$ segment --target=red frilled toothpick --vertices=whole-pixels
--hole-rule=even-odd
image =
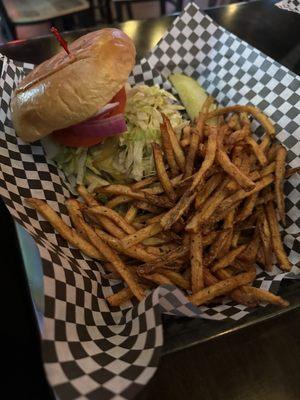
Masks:
[[[53,27],[51,27],[51,31],[54,35],[58,41],[59,43],[70,57],[71,57],[71,54],[68,48],[68,44],[67,43],[63,38],[59,32],[57,28]]]

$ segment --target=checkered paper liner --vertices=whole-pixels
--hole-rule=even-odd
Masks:
[[[276,2],[276,6],[280,8],[285,10],[294,12],[299,13],[300,13],[300,1],[298,0],[284,0],[277,3]]]
[[[34,67],[29,64],[16,62],[3,57],[3,66],[0,81],[1,108],[0,113],[0,192],[11,214],[35,238],[43,263],[45,300],[44,328],[42,345],[44,364],[48,379],[59,399],[131,399],[149,380],[156,370],[163,342],[161,313],[179,316],[202,317],[217,320],[238,320],[251,312],[246,307],[229,302],[224,304],[198,308],[189,303],[181,291],[168,285],[157,288],[141,303],[129,303],[119,308],[109,307],[104,298],[123,287],[119,281],[102,279],[100,264],[87,258],[61,238],[46,221],[25,203],[26,197],[37,197],[46,200],[62,217],[65,222],[71,224],[64,202],[71,195],[65,185],[62,173],[46,161],[42,146],[38,143],[31,145],[26,144],[16,137],[10,118],[9,104],[12,90],[24,75]],[[285,68],[220,27],[191,3],[148,57],[135,67],[130,79],[131,83],[158,84],[167,89],[171,89],[167,77],[172,72],[182,72],[195,77],[222,105],[252,103],[262,109],[276,124],[278,138],[289,150],[288,157],[290,166],[296,166],[300,151],[300,82],[299,78]],[[300,187],[298,177],[292,177],[286,184],[287,226],[284,233],[284,242],[293,266],[293,278],[299,274],[300,242],[296,239],[300,229],[299,208]],[[272,275],[259,270],[255,285],[276,292],[284,275],[277,267]]]

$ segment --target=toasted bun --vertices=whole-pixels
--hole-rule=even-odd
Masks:
[[[112,98],[124,85],[134,65],[135,59],[135,47],[130,38],[119,29],[107,28],[86,35],[81,37],[69,46],[71,57],[63,50],[34,69],[20,84],[12,96],[11,104],[12,120],[17,133],[25,142],[33,142],[44,137],[56,130],[65,128],[83,121],[93,116],[98,110],[109,102]]]

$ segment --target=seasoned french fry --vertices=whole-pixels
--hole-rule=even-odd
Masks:
[[[212,102],[212,98],[208,97],[205,102],[199,115],[197,120],[196,129],[192,131],[192,133],[189,147],[188,152],[186,159],[184,177],[185,179],[193,174],[194,165],[196,156],[199,146],[199,144],[202,140],[203,136],[204,124],[207,113],[210,106]]]
[[[249,134],[249,129],[246,127],[244,127],[231,133],[225,140],[225,144],[232,145],[236,144],[236,143],[244,140]]]
[[[246,139],[246,141],[250,146],[252,150],[255,155],[261,166],[266,166],[268,162],[268,161],[264,153],[261,149],[257,142],[256,142],[252,136],[247,136]]]
[[[286,179],[293,175],[293,174],[300,173],[300,167],[295,167],[297,168],[292,168],[286,169],[285,176]]]
[[[169,166],[170,166],[171,172],[171,173],[173,177],[179,174],[179,169],[175,159],[175,155],[174,154],[172,145],[169,134],[167,129],[166,124],[161,124],[160,126],[162,142],[164,152]]]
[[[155,205],[159,207],[166,208],[172,207],[172,203],[165,197],[158,197],[158,196],[140,191],[134,191],[129,187],[125,185],[121,185],[115,184],[97,188],[94,190],[98,193],[102,193],[110,195],[120,195],[129,197],[133,199],[138,200],[145,201],[151,204]]]
[[[254,189],[250,191],[246,191],[242,189],[241,189],[232,195],[226,198],[226,199],[219,208],[218,212],[228,209],[233,205],[238,202],[252,195],[253,194],[258,192],[269,185],[274,181],[274,177],[273,175],[269,175],[265,177],[264,177],[259,181],[256,184]]]
[[[231,264],[247,247],[247,245],[242,245],[232,250],[228,253],[225,255],[212,266],[211,269],[212,272],[218,271],[220,269],[225,268]]]
[[[236,218],[236,221],[243,221],[251,215],[256,204],[256,203],[258,196],[258,191],[247,198],[246,199],[244,204],[243,207],[239,213]]]
[[[279,263],[279,267],[283,270],[290,271],[291,265],[283,247],[280,235],[278,224],[276,217],[276,214],[274,206],[272,202],[266,204],[265,208],[268,221],[271,234],[271,238],[273,250],[276,256]]]
[[[203,250],[202,237],[201,232],[190,235],[190,247],[191,269],[191,284],[192,294],[197,292],[204,287],[203,268],[204,270],[203,259]]]
[[[103,255],[90,243],[79,235],[63,221],[53,209],[46,203],[42,200],[37,199],[33,198],[29,198],[25,201],[36,209],[54,228],[59,234],[73,246],[79,249],[86,255],[92,258],[99,259],[99,260],[103,259]]]
[[[136,218],[138,209],[133,205],[131,205],[127,211],[124,218],[128,223],[132,223],[135,219]]]
[[[209,266],[215,259],[219,258],[220,253],[221,254],[225,254],[224,249],[228,241],[231,237],[231,230],[229,229],[223,229],[225,230],[219,232],[218,235],[215,240],[212,244],[207,255],[206,256],[204,262],[205,266]]]
[[[128,234],[132,234],[136,232],[136,229],[127,222],[120,214],[113,210],[107,207],[97,205],[87,209],[87,213],[91,213],[96,216],[104,216],[110,219],[111,220],[126,233]]]
[[[107,302],[112,306],[118,307],[119,306],[128,301],[133,297],[133,293],[129,287],[127,287],[120,290],[120,291],[111,295],[106,298]]]
[[[150,275],[144,275],[144,278],[153,282],[159,285],[163,285],[168,284],[166,285],[171,285],[173,284],[171,280],[169,278],[162,274],[158,273],[154,273]]]
[[[182,172],[184,172],[185,168],[185,156],[178,139],[172,127],[168,118],[163,114],[162,113],[163,122],[168,133],[169,137],[173,150],[176,162]]]
[[[251,114],[258,121],[259,121],[264,128],[271,137],[275,136],[275,129],[273,125],[266,115],[263,114],[260,110],[253,106],[247,106],[235,105],[217,109],[213,111],[208,114],[207,119],[208,119],[221,115],[227,114],[233,112],[245,112]]]
[[[196,196],[196,193],[192,193],[192,195],[189,191],[184,194],[174,207],[165,214],[162,218],[160,223],[164,230],[166,230],[170,229],[173,224],[180,219],[182,215],[186,212],[194,200]]]
[[[198,186],[204,178],[206,173],[213,164],[215,159],[217,146],[217,136],[218,132],[216,127],[210,127],[210,132],[208,138],[206,154],[203,162],[200,169],[196,173],[194,177],[193,182],[191,187],[191,191],[194,191]]]
[[[271,136],[270,136],[266,134],[265,134],[259,146],[261,151],[266,154],[272,142]]]
[[[207,202],[207,206],[194,215],[190,222],[187,224],[186,229],[188,231],[196,233],[199,231],[201,225],[205,223],[209,218],[218,206],[219,206],[226,196],[227,192],[226,192],[225,188],[228,182],[227,178],[225,180],[218,191],[217,191],[209,198]]]
[[[247,293],[249,293],[252,297],[256,299],[260,302],[264,302],[276,305],[283,307],[287,307],[289,306],[289,302],[283,299],[283,298],[263,289],[254,287],[246,286],[242,289]]]
[[[275,166],[275,188],[276,202],[278,210],[278,213],[281,221],[284,226],[286,222],[285,213],[285,205],[283,189],[283,184],[285,173],[285,165],[287,153],[287,150],[282,146],[280,146],[277,151],[276,155]]]
[[[185,279],[181,274],[173,270],[167,269],[159,269],[158,272],[168,278],[172,283],[180,288],[187,290],[191,289],[190,288],[190,284],[189,280]]]
[[[224,178],[221,173],[213,175],[209,178],[200,194],[197,194],[195,201],[195,207],[197,210],[201,210],[200,209],[209,197],[214,191],[221,183],[223,178]]]
[[[272,257],[271,235],[267,219],[265,213],[261,213],[259,216],[258,221],[258,232],[259,232],[262,245],[262,249],[264,254],[265,268],[267,271],[271,271],[273,266]]]
[[[98,236],[111,247],[115,250],[122,254],[124,254],[134,259],[141,260],[139,261],[146,262],[150,262],[156,260],[157,256],[152,254],[151,254],[145,250],[136,246],[132,246],[131,248],[125,249],[121,244],[120,240],[119,240],[103,231],[97,228],[95,228],[95,230]]]
[[[81,229],[84,230],[89,239],[99,252],[104,256],[107,261],[111,262],[116,270],[124,280],[133,293],[137,299],[142,300],[144,296],[144,291],[137,282],[135,278],[128,268],[127,269],[125,265],[121,259],[97,234],[94,229],[85,222],[81,213],[80,209],[76,200],[68,200],[68,208],[77,219],[81,225]]]
[[[153,236],[154,236],[162,231],[163,229],[160,223],[153,223],[155,224],[148,225],[145,227],[125,237],[121,240],[121,244],[125,249],[142,242],[144,240]]]
[[[221,131],[218,136],[218,141],[217,139],[218,144],[216,157],[220,165],[228,175],[232,177],[241,187],[247,190],[251,190],[255,187],[255,183],[250,179],[233,163],[232,163],[230,159],[224,150],[223,142],[224,130],[222,135]]]
[[[156,143],[152,143],[152,147],[154,160],[158,177],[162,186],[164,189],[170,201],[175,202],[177,197],[169,178],[164,165],[163,156],[161,149],[161,147]]]
[[[254,280],[256,274],[255,269],[251,270],[251,271],[239,274],[227,279],[218,282],[210,286],[203,289],[196,293],[191,295],[188,297],[191,302],[196,305],[201,305],[210,301],[219,296],[226,294],[230,292],[236,288],[250,283]]]
[[[133,199],[127,196],[123,195],[119,195],[109,200],[106,204],[106,206],[112,209],[113,209],[122,204],[125,204],[130,202],[134,200]]]

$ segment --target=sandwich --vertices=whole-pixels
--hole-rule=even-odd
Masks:
[[[41,140],[48,159],[54,162],[64,173],[72,188],[77,184],[84,184],[89,188],[114,182],[127,182],[137,180],[155,173],[155,168],[152,154],[151,143],[161,141],[160,126],[162,120],[161,113],[165,114],[170,120],[178,135],[186,123],[180,112],[183,108],[172,94],[156,86],[149,87],[145,85],[131,87],[128,83],[128,78],[134,66],[136,53],[132,40],[123,32],[114,28],[105,28],[80,37],[69,46],[67,52],[63,50],[38,66],[24,78],[14,92],[11,102],[12,121],[17,134],[23,141],[30,143]]]
[[[15,91],[11,102],[12,120],[17,134],[26,142],[34,142],[51,134],[57,142],[67,146],[76,147],[89,147],[99,143],[107,136],[122,133],[126,128],[124,113],[126,99],[124,85],[135,63],[135,48],[131,39],[124,33],[118,29],[108,28],[93,32],[81,37],[70,45],[69,54],[64,51],[60,52],[34,69],[20,84]]]

